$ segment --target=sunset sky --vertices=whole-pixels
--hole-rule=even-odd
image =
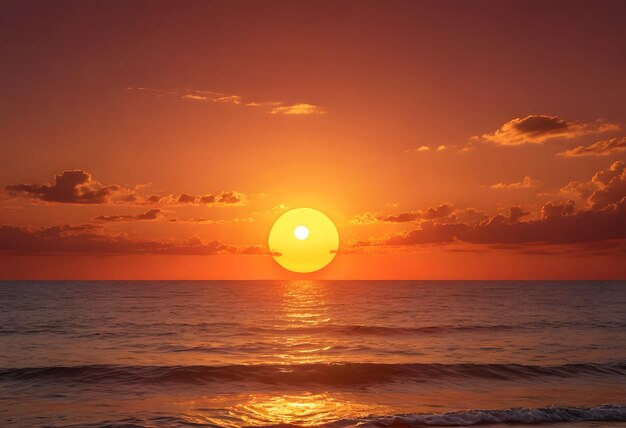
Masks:
[[[272,223],[289,208],[312,207],[325,213],[336,225],[341,239],[338,254],[329,266],[305,278],[346,279],[445,279],[626,278],[626,2],[524,1],[441,2],[323,1],[50,2],[4,1],[0,18],[0,147],[0,278],[35,279],[266,279],[303,277],[280,267],[268,252],[267,240]]]

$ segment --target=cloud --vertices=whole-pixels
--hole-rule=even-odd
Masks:
[[[154,220],[161,216],[163,212],[159,209],[151,209],[149,211],[135,215],[114,215],[106,216],[102,215],[95,217],[95,221],[112,222],[138,221],[147,220]]]
[[[513,206],[508,208],[508,215],[504,217],[504,221],[508,222],[509,223],[515,223],[519,221],[523,218],[531,214],[530,212],[524,211],[522,207],[518,206]]]
[[[600,209],[612,204],[618,203],[626,194],[626,164],[621,161],[616,161],[607,168],[599,171],[588,181],[584,182],[573,181],[560,189],[560,193],[567,196],[576,196],[588,205],[591,209]]]
[[[219,195],[217,202],[223,204],[236,204],[242,202],[242,196],[239,194],[235,192],[224,192]]]
[[[212,224],[242,223],[254,222],[254,217],[236,217],[231,219],[221,219],[199,218],[172,218],[168,221],[179,223],[189,223]]]
[[[446,219],[451,223],[462,223],[471,224],[479,222],[489,218],[485,212],[478,210],[474,208],[465,208],[463,209],[458,209],[454,210],[452,214]]]
[[[293,115],[303,115],[320,114],[324,114],[327,112],[316,105],[301,103],[297,104],[275,107],[270,110],[270,114]]]
[[[13,196],[25,196],[47,202],[77,204],[105,204],[109,202],[114,195],[120,195],[126,199],[135,197],[130,190],[117,185],[103,185],[94,180],[90,174],[82,170],[68,170],[60,174],[55,176],[53,184],[19,184],[6,186],[6,190]]]
[[[181,96],[182,99],[186,99],[190,100],[210,102],[223,103],[228,103],[238,105],[242,103],[242,97],[237,95],[227,95],[215,92],[205,91],[196,91],[196,93],[188,93]]]
[[[547,219],[558,217],[566,216],[575,214],[575,202],[571,200],[567,200],[569,201],[559,203],[557,202],[546,202],[541,209],[541,217]]]
[[[424,145],[414,148],[410,148],[405,150],[405,153],[420,152],[425,152],[434,151],[441,152],[449,149],[451,147],[442,144],[432,148],[428,146]]]
[[[603,156],[607,156],[612,154],[624,152],[626,151],[626,137],[616,138],[598,141],[587,146],[581,146],[558,153],[558,156],[567,157]]]
[[[380,222],[379,217],[383,214],[374,212],[365,212],[365,213],[357,215],[350,219],[348,223],[355,224],[374,224]]]
[[[453,208],[452,204],[445,203],[440,205],[435,208],[428,208],[422,215],[423,218],[428,220],[437,219],[441,218],[446,217],[451,214]]]
[[[587,210],[571,213],[569,205],[565,205],[554,210],[554,206],[543,208],[544,217],[534,220],[522,221],[501,215],[497,215],[475,225],[460,223],[452,224],[448,223],[438,224],[431,222],[422,223],[419,228],[402,234],[394,235],[378,243],[382,245],[410,245],[459,242],[478,244],[523,244],[534,243],[553,244],[576,243],[626,238],[626,198],[618,203],[601,210]]]
[[[615,131],[619,129],[619,125],[602,120],[590,122],[572,122],[564,120],[555,116],[539,115],[530,115],[524,118],[516,118],[504,124],[494,132],[472,137],[472,140],[480,140],[494,143],[500,145],[519,145],[527,143],[540,144],[551,139],[559,138],[570,139],[592,134],[597,134],[610,131]]]
[[[593,209],[603,208],[611,204],[619,203],[626,195],[626,163],[619,161],[613,163],[610,167],[595,174],[591,181],[598,188],[589,196],[588,201]]]
[[[108,204],[145,205],[168,204],[224,205],[242,205],[246,203],[247,198],[244,193],[233,191],[223,191],[218,193],[199,196],[183,193],[178,196],[153,194],[149,196],[144,194],[146,186],[139,185],[133,187],[117,185],[104,185],[93,179],[91,174],[82,170],[68,170],[55,176],[52,184],[19,184],[6,186],[4,191],[0,192],[0,198],[11,198],[24,197],[49,203],[84,204]]]
[[[582,189],[579,194],[582,203],[580,208],[574,200],[546,202],[535,216],[519,206],[511,206],[506,213],[489,216],[472,209],[470,217],[463,218],[461,210],[455,210],[438,220],[426,220],[418,222],[414,229],[380,239],[366,241],[368,246],[410,246],[424,244],[449,244],[453,243],[484,244],[493,246],[510,245],[553,245],[588,244],[606,241],[626,239],[626,163],[619,161],[599,171],[587,182],[573,182],[564,187],[570,196]],[[422,220],[425,216],[424,212],[420,212]],[[380,221],[380,215],[375,218]]]
[[[239,192],[229,191],[227,192],[223,192],[216,194],[210,194],[202,196],[196,196],[185,193],[181,194],[178,198],[175,198],[175,202],[179,204],[211,205],[240,205],[245,204],[246,196]],[[171,200],[171,197],[161,198],[161,202]]]
[[[193,102],[214,103],[230,104],[240,106],[254,108],[265,108],[268,113],[276,115],[302,115],[325,114],[326,110],[316,105],[309,103],[302,103],[288,104],[278,101],[257,101],[247,100],[244,96],[211,91],[192,89],[170,90],[163,90],[154,88],[136,87],[128,87],[127,90],[132,91],[149,93],[158,96],[156,97],[174,96],[184,100]]]
[[[506,183],[501,182],[490,186],[491,189],[520,189],[533,188],[542,186],[542,182],[535,180],[528,176],[526,176],[520,182]]]
[[[395,215],[391,215],[383,216],[379,215],[376,219],[380,222],[389,222],[396,223],[411,222],[419,220],[422,218],[422,211],[412,211],[410,212],[406,212]]]
[[[417,152],[425,152],[430,151],[430,147],[423,145],[416,148],[408,149],[405,150],[406,153]]]
[[[237,246],[224,244],[218,241],[204,242],[196,238],[185,241],[164,241],[131,239],[123,235],[113,236],[95,232],[95,226],[56,226],[33,229],[0,225],[0,253],[24,255],[130,255],[135,254],[148,255],[198,255],[202,256],[217,255],[244,255],[271,254],[264,246],[256,245]]]
[[[392,223],[401,223],[440,219],[450,216],[453,212],[453,204],[445,203],[435,207],[431,207],[424,211],[410,211],[397,214],[384,215],[379,213],[366,212],[353,218],[350,222],[354,224]]]
[[[195,203],[197,199],[197,197],[189,195],[190,194],[181,194],[178,199],[178,203],[185,204],[191,203]]]

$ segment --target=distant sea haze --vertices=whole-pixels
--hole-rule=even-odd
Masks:
[[[103,427],[260,426],[395,427],[527,424],[586,427],[626,426],[626,281],[123,281],[42,281],[38,282],[0,281],[0,427]]]

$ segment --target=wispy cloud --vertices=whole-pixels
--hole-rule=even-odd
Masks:
[[[448,217],[453,213],[453,205],[449,203],[444,203],[435,207],[431,207],[425,210],[409,211],[396,214],[385,214],[374,212],[366,212],[356,216],[351,219],[349,223],[356,224],[392,223],[405,223],[429,220],[436,220]]]
[[[110,222],[122,222],[133,221],[154,220],[160,217],[163,213],[163,211],[159,209],[151,209],[148,211],[143,213],[132,215],[133,214],[125,215],[110,215],[108,216],[102,215],[95,217],[95,221]]]
[[[556,116],[538,115],[530,115],[524,118],[515,118],[504,124],[498,129],[491,133],[486,133],[480,136],[475,136],[470,140],[477,141],[484,141],[507,146],[519,145],[528,143],[539,144],[552,139],[561,138],[570,139],[587,135],[619,130],[619,125],[603,120],[598,120],[589,122],[581,121],[567,121]]]
[[[528,176],[525,176],[520,182],[504,183],[502,182],[494,184],[489,187],[492,189],[520,189],[533,188],[542,186],[542,182],[535,180]]]
[[[598,141],[586,146],[581,146],[558,153],[558,156],[567,157],[603,156],[607,156],[612,154],[624,152],[626,151],[626,137],[615,138]]]
[[[325,114],[326,111],[317,106],[310,104],[304,103],[297,104],[275,107],[270,110],[270,114],[295,115]]]
[[[450,146],[442,144],[441,145],[435,146],[430,147],[432,146],[423,145],[413,148],[409,148],[405,150],[405,153],[411,153],[415,152],[420,153],[431,152],[442,152],[450,149],[456,146]]]
[[[220,103],[255,108],[264,108],[268,113],[276,115],[314,115],[325,114],[326,110],[319,106],[308,103],[301,103],[289,104],[279,101],[265,101],[251,100],[241,95],[229,94],[211,91],[190,89],[174,90],[163,90],[154,88],[136,87],[127,87],[126,90],[151,93],[158,97],[169,96],[177,97],[183,100],[195,102]]]
[[[419,152],[427,152],[431,150],[429,146],[423,145],[415,148],[410,148],[405,150],[406,153]]]

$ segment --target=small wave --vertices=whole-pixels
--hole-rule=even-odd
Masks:
[[[252,382],[276,385],[304,385],[313,384],[335,386],[343,386],[391,382],[426,382],[434,380],[483,378],[484,379],[512,381],[545,377],[570,378],[575,377],[626,376],[626,362],[600,364],[594,363],[569,364],[550,366],[507,364],[390,364],[356,363],[276,365],[185,366],[142,366],[94,365],[67,367],[45,367],[0,369],[0,382],[24,381],[37,382],[101,382],[141,384],[180,383],[201,384],[215,382]]]
[[[359,426],[364,427],[411,427],[434,426],[462,426],[500,424],[538,424],[593,421],[614,422],[626,421],[626,406],[603,405],[591,408],[561,407],[529,408],[521,408],[498,410],[475,410],[434,414],[410,414],[373,418],[360,421]]]
[[[467,333],[514,331],[554,329],[567,328],[594,328],[606,330],[626,328],[626,323],[616,322],[595,323],[538,321],[521,324],[467,324],[431,325],[399,327],[395,326],[360,325],[329,324],[310,326],[312,325],[300,325],[284,327],[276,327],[246,326],[247,330],[253,333],[290,334],[298,333],[315,334],[333,334],[351,336],[373,335],[377,336],[416,335],[439,335],[444,334]]]
[[[36,326],[16,328],[0,327],[0,335],[60,334],[79,335],[76,337],[89,337],[93,336],[108,337],[124,336],[129,337],[160,336],[174,335],[183,330],[210,332],[214,334],[241,335],[271,334],[275,335],[300,333],[307,334],[350,336],[420,336],[468,333],[518,331],[534,331],[534,330],[579,328],[609,330],[620,330],[626,327],[626,322],[611,322],[537,321],[520,324],[462,324],[409,326],[403,327],[393,326],[346,324],[254,326],[245,324],[224,322],[176,323],[121,323],[113,324],[108,332],[92,331],[85,332],[83,325]]]
[[[626,406],[610,405],[603,405],[590,408],[566,407],[522,408],[516,408],[497,410],[473,410],[442,413],[420,413],[396,415],[374,416],[356,419],[343,419],[321,425],[316,425],[317,428],[355,427],[364,428],[382,427],[403,428],[432,426],[447,427],[504,424],[540,424],[590,422],[621,422],[626,421]],[[116,422],[109,421],[100,423],[73,425],[66,425],[57,428],[140,428],[156,427],[165,428],[191,425],[206,427],[220,427],[247,426],[243,424],[238,424],[236,420],[231,420],[227,423],[221,424],[216,420],[204,423],[195,419],[192,424],[183,414],[179,416],[162,416],[152,419],[127,419]],[[263,425],[264,428],[294,428],[302,426],[286,423],[281,423],[274,425]]]

